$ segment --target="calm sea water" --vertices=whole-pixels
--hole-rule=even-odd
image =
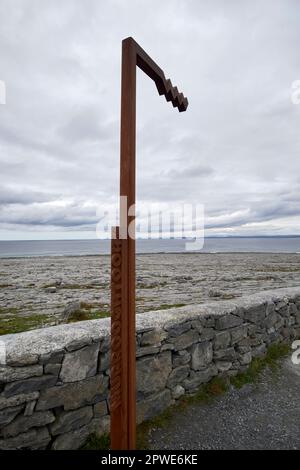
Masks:
[[[105,254],[110,253],[110,241],[106,240],[52,240],[50,241],[0,241],[0,258],[7,257],[23,257],[46,256],[75,256]],[[244,237],[226,238],[206,238],[204,247],[201,252],[217,253],[218,252],[241,252],[300,253],[300,237],[252,237],[250,238]],[[185,246],[186,240],[173,239],[175,240],[137,240],[137,251],[140,253],[158,253],[185,252]]]

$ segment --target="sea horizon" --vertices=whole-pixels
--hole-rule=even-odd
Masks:
[[[148,239],[138,238],[136,242],[138,254],[179,253],[280,253],[291,253],[300,254],[300,235],[288,235],[270,236],[266,235],[250,236],[241,236],[231,235],[229,236],[207,236],[204,240],[204,245],[202,249],[192,250],[186,250],[186,243],[193,239],[183,238],[161,239]],[[64,256],[85,256],[108,255],[110,252],[110,239],[53,239],[51,240],[0,240],[0,258],[39,257]]]

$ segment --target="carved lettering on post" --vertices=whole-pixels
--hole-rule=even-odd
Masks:
[[[122,405],[121,398],[122,367],[121,360],[121,344],[122,346],[121,335],[122,330],[121,317],[122,291],[122,241],[118,239],[119,234],[118,227],[116,227],[115,238],[112,238],[111,251],[111,370],[110,393],[110,404],[111,412],[115,412]]]

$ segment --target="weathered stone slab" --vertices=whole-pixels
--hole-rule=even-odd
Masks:
[[[175,354],[173,356],[173,368],[188,364],[190,362],[191,358],[191,354],[184,350],[182,350]]]
[[[183,365],[173,369],[167,381],[167,387],[172,388],[174,388],[176,385],[181,383],[182,381],[188,377],[190,371],[190,367],[187,365]]]
[[[96,374],[97,370],[98,361],[97,361],[99,349],[99,344],[95,344],[70,353],[66,353],[62,363],[60,374],[60,380],[63,382],[74,382],[79,381],[92,376]]]
[[[11,382],[25,379],[30,377],[39,376],[43,374],[43,365],[31,365],[33,366],[16,367],[4,366],[0,366],[0,382]]]
[[[231,348],[233,347],[222,350],[218,350],[214,352],[214,359],[216,360],[231,361],[235,360],[236,356],[236,352],[234,348]]]
[[[192,347],[191,354],[192,357],[191,368],[195,370],[198,370],[206,368],[212,361],[213,355],[213,350],[212,343],[210,342],[204,342],[196,344]]]
[[[36,407],[37,410],[45,410],[57,407],[63,406],[65,410],[71,410],[100,401],[107,397],[108,389],[108,378],[102,375],[98,375],[79,382],[76,382],[50,388],[41,392],[40,398]]]
[[[0,449],[3,450],[33,449],[45,448],[51,439],[50,435],[46,427],[38,429],[32,429],[26,433],[22,433],[14,437],[9,438],[5,439],[0,439]]]
[[[186,349],[199,340],[199,333],[194,330],[190,330],[180,335],[173,339],[173,338],[169,339],[169,341],[172,341],[174,345],[174,350],[176,351],[184,349]]]
[[[230,345],[231,335],[230,337],[230,332],[225,330],[226,331],[217,332],[215,336],[214,345],[215,349],[223,349],[229,346]]]
[[[248,332],[248,328],[247,323],[246,325],[242,325],[234,328],[230,330],[231,340],[231,345],[234,345],[242,340],[247,337]],[[229,346],[229,345],[230,344],[226,345]]]
[[[50,431],[52,435],[56,435],[69,432],[81,427],[91,421],[93,414],[93,410],[92,406],[87,406],[76,410],[63,412],[58,415],[54,423],[50,424]]]
[[[158,415],[168,407],[171,403],[171,394],[170,390],[166,389],[159,393],[154,395],[137,403],[137,420],[138,424],[144,421],[152,418]]]
[[[137,392],[138,396],[146,396],[152,393],[154,393],[165,388],[168,377],[172,369],[171,355],[171,351],[167,351],[155,356],[142,358],[137,361]]]
[[[106,400],[104,400],[98,403],[93,406],[94,414],[95,418],[99,418],[105,415],[107,415],[108,411],[108,409]]]
[[[1,435],[5,438],[12,437],[25,432],[34,427],[40,427],[53,422],[56,419],[51,411],[45,411],[43,412],[37,412],[30,416],[26,416],[22,415],[18,417],[8,425],[1,429]]]
[[[235,315],[229,314],[227,314],[219,318],[217,318],[216,323],[216,328],[219,330],[224,330],[230,328],[232,328],[241,324],[242,324],[243,320],[239,317]]]
[[[160,346],[162,341],[169,335],[164,331],[159,329],[154,329],[149,331],[142,334],[141,339],[141,346]]]
[[[0,410],[10,407],[17,406],[26,402],[37,399],[39,396],[39,392],[31,392],[33,393],[23,394],[17,395],[9,398],[1,397],[0,395]]]
[[[191,329],[191,322],[185,322],[181,323],[176,323],[168,325],[165,326],[165,330],[167,331],[169,336],[173,336],[176,337],[181,335]]]
[[[19,405],[21,406],[11,407],[7,408],[1,411],[0,412],[0,426],[4,426],[10,423],[21,411],[24,407],[24,405]]]
[[[216,366],[212,364],[207,369],[200,371],[196,371],[198,372],[191,371],[190,376],[186,379],[184,380],[183,385],[186,390],[190,391],[194,390],[199,387],[200,384],[207,383],[213,376],[217,375],[218,371]]]
[[[50,375],[44,375],[39,377],[35,377],[6,384],[4,391],[4,397],[10,397],[14,395],[17,395],[29,393],[40,390],[50,387],[54,386],[57,381],[57,377]]]

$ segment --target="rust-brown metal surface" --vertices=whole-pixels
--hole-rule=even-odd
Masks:
[[[128,38],[122,41],[122,73],[121,96],[121,135],[120,158],[120,195],[127,197],[127,207],[130,211],[120,211],[120,227],[114,227],[111,248],[111,371],[110,382],[111,448],[118,450],[136,449],[136,366],[135,335],[135,237],[128,236],[128,226],[131,233],[135,233],[135,216],[134,209],[135,201],[136,105],[136,65],[145,72],[155,83],[159,94],[165,96],[166,100],[171,102],[181,112],[187,109],[188,101],[170,81],[166,79],[164,73],[158,66],[132,38]]]

